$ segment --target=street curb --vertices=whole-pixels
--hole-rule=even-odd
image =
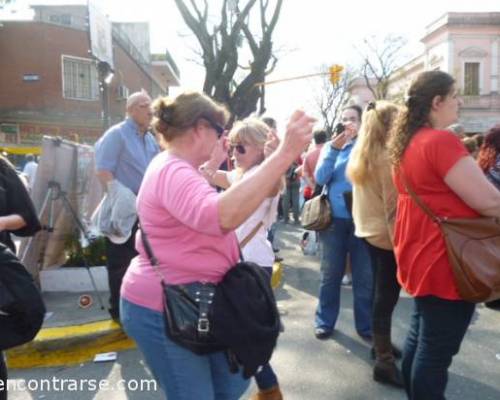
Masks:
[[[106,320],[86,324],[42,329],[33,341],[7,351],[7,364],[9,368],[26,369],[26,368],[49,367],[68,366],[90,361],[99,353],[127,350],[135,347],[135,343],[125,335],[119,324],[111,320]]]

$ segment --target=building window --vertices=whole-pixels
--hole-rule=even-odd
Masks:
[[[99,97],[98,84],[97,69],[95,63],[89,60],[63,56],[63,98],[82,100],[97,100]]]
[[[69,26],[71,26],[72,19],[71,18],[71,14],[53,14],[49,16],[49,21],[53,23],[58,24]]]
[[[476,62],[466,62],[464,65],[464,95],[472,96],[479,95],[479,75],[480,63]]]

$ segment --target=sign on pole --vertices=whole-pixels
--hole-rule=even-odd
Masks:
[[[113,58],[112,35],[112,26],[110,20],[98,6],[98,0],[88,0],[89,25],[90,35],[91,51],[94,57],[98,60],[107,63],[114,70]]]

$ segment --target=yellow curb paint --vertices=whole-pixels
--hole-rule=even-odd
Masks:
[[[114,330],[121,330],[120,325],[110,319],[105,321],[100,321],[86,324],[63,327],[46,328],[41,330],[35,338],[34,341],[45,340],[53,340],[62,339],[73,336],[96,335]]]
[[[7,351],[7,363],[9,368],[17,368],[21,369],[43,367],[69,366],[92,360],[96,354],[106,352],[127,350],[135,347],[135,343],[125,335],[120,326],[112,321],[103,321],[76,326],[43,329],[31,343]]]

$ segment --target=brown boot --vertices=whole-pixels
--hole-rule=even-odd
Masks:
[[[390,335],[380,335],[374,334],[373,338],[374,340],[374,345],[376,356],[376,362],[373,371],[373,379],[378,382],[389,384],[403,389],[404,385],[401,373],[396,365],[391,343]]]
[[[253,395],[250,399],[251,400],[283,400],[283,398],[282,394],[278,385],[277,385],[267,389],[263,390],[259,390],[259,392]]]

